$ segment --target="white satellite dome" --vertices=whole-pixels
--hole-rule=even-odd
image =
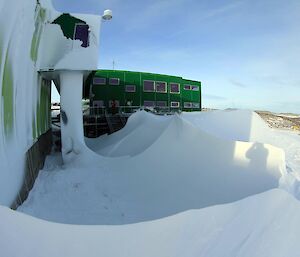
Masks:
[[[109,10],[105,10],[102,17],[104,20],[111,20],[112,18],[112,11],[108,9]]]

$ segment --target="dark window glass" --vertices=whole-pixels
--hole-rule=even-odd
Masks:
[[[171,107],[174,108],[178,108],[180,106],[179,102],[171,102]]]
[[[120,79],[116,78],[110,78],[109,80],[109,84],[112,85],[120,85]]]
[[[192,87],[193,92],[194,91],[199,91],[199,87],[194,85]]]
[[[95,77],[93,80],[93,84],[98,85],[106,85],[106,78]]]
[[[167,92],[167,87],[166,82],[156,82],[156,92],[165,93]]]
[[[103,107],[104,105],[104,101],[102,100],[96,100],[94,101],[93,102],[93,107]]]
[[[192,103],[190,102],[184,102],[184,108],[191,108],[192,107]]]
[[[191,85],[184,85],[184,89],[187,90],[191,90]]]
[[[136,92],[136,86],[134,85],[126,85],[125,87],[125,91],[128,92]]]
[[[157,101],[156,104],[157,107],[166,107],[167,105],[166,101]]]
[[[173,93],[180,93],[180,85],[177,83],[170,83],[170,92]]]
[[[200,103],[192,103],[192,107],[195,108],[200,108]]]
[[[81,47],[87,48],[89,45],[89,26],[86,24],[76,24],[74,39],[82,41]]]
[[[153,92],[155,91],[154,82],[155,81],[151,81],[145,80],[144,83],[144,92]]]
[[[147,107],[154,107],[155,105],[154,101],[144,101],[144,106]]]

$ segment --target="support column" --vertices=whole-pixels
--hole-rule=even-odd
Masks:
[[[64,163],[69,163],[73,161],[80,153],[85,146],[84,137],[83,127],[82,106],[82,98],[83,76],[83,71],[60,71],[60,93],[61,115],[61,130],[62,150],[62,154]]]

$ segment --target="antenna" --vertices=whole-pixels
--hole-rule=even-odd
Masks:
[[[115,70],[115,61],[114,59],[112,63],[113,65],[113,70]]]

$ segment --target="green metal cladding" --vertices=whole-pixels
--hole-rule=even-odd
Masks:
[[[38,88],[38,97],[39,99],[36,104],[35,116],[33,121],[32,122],[32,127],[33,139],[37,139],[40,136],[45,133],[50,129],[51,125],[51,81],[42,79],[41,84]]]
[[[6,137],[10,136],[12,132],[14,123],[14,99],[13,78],[11,62],[10,63],[9,54],[10,48],[9,45],[7,51],[5,54],[4,67],[2,81],[2,88],[3,110],[3,114],[4,130]],[[1,45],[0,48],[2,48]]]
[[[146,106],[145,103],[154,102],[154,107],[158,107],[164,105],[163,107],[174,107],[174,108],[186,111],[201,111],[201,83],[202,82],[184,79],[182,77],[158,74],[150,73],[115,70],[99,70],[92,73],[88,79],[86,84],[91,84],[93,96],[91,103],[92,106],[94,101],[102,101],[104,106],[108,107],[110,101],[118,101],[119,106],[127,106],[129,101],[131,106]],[[153,92],[145,92],[144,85],[145,81],[149,81],[150,85],[153,82],[155,86]],[[135,92],[126,92],[127,86],[135,86]],[[158,91],[156,86],[162,84],[166,90],[163,92]],[[118,79],[119,83],[117,85],[113,85],[110,83],[110,79]],[[106,80],[105,84],[96,83],[98,77]],[[179,92],[174,92],[173,88],[174,84],[177,84],[179,88]],[[88,98],[88,89],[85,92],[85,97]],[[180,103],[177,108],[174,105],[174,103]]]

